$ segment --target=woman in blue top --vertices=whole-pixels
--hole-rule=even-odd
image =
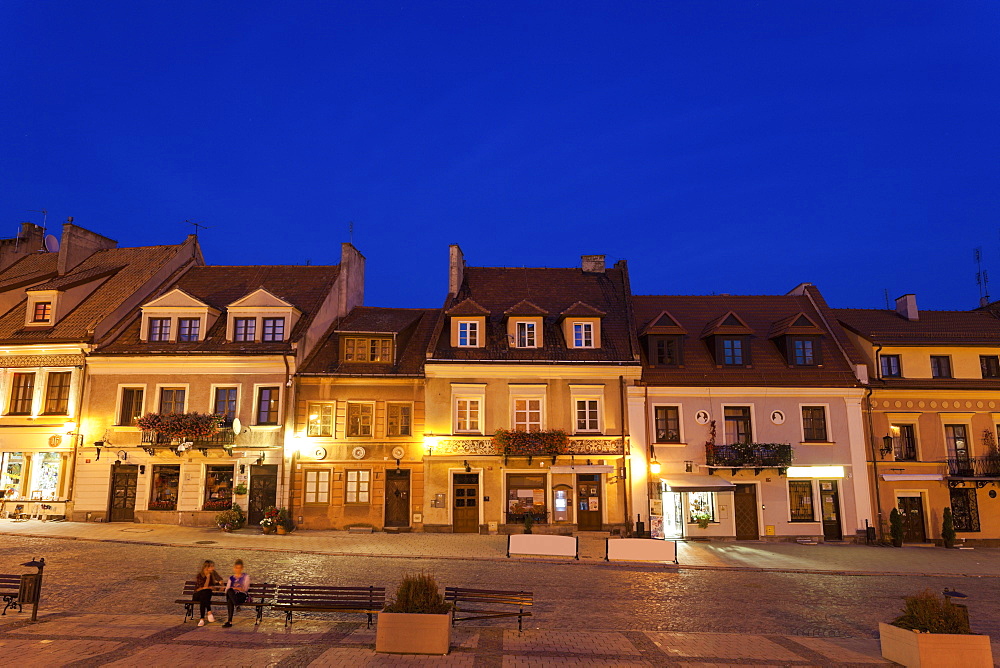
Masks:
[[[248,592],[250,585],[250,578],[248,574],[244,572],[244,565],[241,559],[237,559],[234,563],[233,570],[233,574],[227,580],[225,588],[228,618],[223,627],[228,628],[232,626],[232,621],[235,607],[239,606],[247,602],[248,598]]]

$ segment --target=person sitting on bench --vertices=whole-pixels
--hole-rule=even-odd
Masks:
[[[242,605],[248,601],[248,592],[250,585],[250,578],[248,574],[244,572],[244,565],[242,559],[238,559],[234,562],[233,569],[233,573],[227,580],[225,587],[226,601],[228,617],[227,622],[222,626],[225,628],[231,628],[234,611],[236,607]]]
[[[222,585],[221,577],[215,570],[215,565],[213,561],[207,559],[195,579],[195,591],[192,598],[200,604],[200,617],[198,627],[205,625],[207,616],[207,621],[211,623],[215,621],[211,608],[211,599],[213,591],[218,591]]]

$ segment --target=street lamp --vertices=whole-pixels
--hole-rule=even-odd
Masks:
[[[650,473],[655,476],[660,474],[662,468],[660,463],[656,459],[650,460],[649,467]]]

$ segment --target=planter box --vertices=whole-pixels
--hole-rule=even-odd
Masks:
[[[378,616],[375,651],[379,653],[445,655],[449,653],[452,621],[452,613],[442,614],[416,614],[379,612]]]
[[[943,634],[920,633],[883,623],[879,623],[881,653],[884,658],[907,667],[950,668],[993,668],[993,661],[989,635]]]

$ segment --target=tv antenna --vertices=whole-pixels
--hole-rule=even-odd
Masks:
[[[36,212],[41,213],[43,217],[42,226],[44,235],[44,230],[47,228],[47,213],[48,213],[46,209],[39,210],[27,210],[30,212]]]
[[[353,246],[353,237],[354,223],[353,221],[349,221],[349,241]]]
[[[974,250],[974,260],[977,266],[976,278],[976,282],[979,289],[980,305],[986,305],[989,301],[988,278],[988,272],[982,269],[982,247],[976,247]]]
[[[184,223],[192,225],[194,229],[194,235],[197,239],[200,229],[210,229],[210,227],[203,225],[203,221],[199,221],[185,220]]]

